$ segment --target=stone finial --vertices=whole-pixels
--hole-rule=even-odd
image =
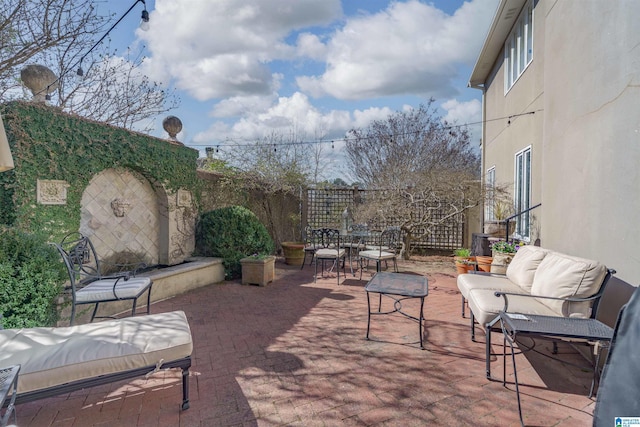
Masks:
[[[58,79],[54,72],[45,66],[37,64],[31,64],[33,65],[28,65],[21,70],[20,76],[23,83],[33,94],[33,100],[36,102],[45,102],[47,96],[54,92],[58,89]]]
[[[177,117],[173,116],[167,116],[162,123],[164,129],[169,135],[170,139],[177,141],[176,136],[182,129],[182,124],[181,120]]]

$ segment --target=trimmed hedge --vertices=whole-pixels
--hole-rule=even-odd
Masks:
[[[222,257],[226,277],[230,279],[240,277],[241,271],[240,259],[253,254],[264,255],[272,254],[274,250],[274,243],[267,230],[255,214],[248,209],[240,206],[231,206],[210,211],[202,214],[196,228],[196,252],[202,256]]]
[[[0,311],[3,316],[2,323],[4,328],[14,328],[48,326],[54,326],[59,318],[56,302],[65,282],[68,278],[66,270],[56,249],[46,243],[44,237],[27,233],[15,228],[0,228]]]

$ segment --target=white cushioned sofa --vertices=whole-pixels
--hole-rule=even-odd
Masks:
[[[588,318],[595,313],[596,306],[608,280],[615,272],[597,261],[571,256],[532,245],[527,245],[520,248],[507,268],[506,275],[474,272],[458,275],[457,284],[462,296],[462,311],[464,317],[465,301],[470,311],[471,337],[475,341],[475,326],[476,322],[487,332],[487,357],[489,353],[491,328],[498,322],[500,311],[525,314]]]
[[[34,400],[97,385],[148,374],[162,368],[182,368],[183,398],[182,409],[189,408],[188,389],[188,375],[193,347],[190,329],[184,311],[176,311],[59,328],[29,328],[0,330],[0,366],[21,365],[18,380],[17,403]]]

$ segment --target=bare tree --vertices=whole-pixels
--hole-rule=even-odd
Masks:
[[[356,180],[361,182],[368,188],[374,190],[364,203],[358,205],[354,214],[356,221],[362,222],[400,225],[405,235],[405,257],[410,255],[412,241],[427,238],[436,227],[446,226],[454,218],[482,202],[482,192],[477,181],[480,167],[479,155],[471,145],[468,131],[463,127],[448,123],[440,118],[432,107],[434,101],[430,100],[428,104],[415,109],[395,113],[384,120],[372,122],[365,130],[354,129],[350,131],[346,143],[347,160]]]
[[[140,75],[138,68],[143,58],[116,58],[115,53],[109,53],[108,39],[96,45],[114,17],[101,15],[96,10],[92,2],[84,0],[4,0],[0,5],[0,102],[25,97],[25,93],[18,78],[21,68],[29,64],[37,63],[51,68],[58,77],[58,89],[51,102],[68,111],[93,119],[132,129],[134,124],[177,107],[177,100],[172,92]],[[83,79],[79,79],[75,72],[81,65],[87,72]],[[95,50],[89,51],[95,44]]]
[[[284,239],[300,238],[300,199],[302,192],[312,177],[314,169],[312,163],[314,158],[310,144],[299,141],[293,131],[288,135],[274,133],[251,144],[238,144],[241,146],[223,148],[218,155],[221,159],[209,159],[202,168],[221,172],[224,176],[224,181],[234,186],[236,192],[241,190],[250,197],[245,203],[265,224],[278,247]]]
[[[426,105],[422,104],[417,108],[392,114],[385,120],[374,121],[366,129],[351,129],[346,139],[346,149],[347,161],[356,180],[371,188],[393,188],[410,186],[416,175],[420,176],[426,172],[446,171],[459,173],[467,178],[471,176],[479,176],[479,155],[471,145],[468,131],[465,127],[443,121],[432,107],[434,101],[432,98]]]
[[[440,172],[434,175],[428,174],[417,177],[413,186],[402,188],[400,187],[367,192],[367,200],[355,206],[354,218],[356,222],[369,224],[375,228],[381,228],[385,225],[393,224],[400,227],[403,232],[405,248],[403,255],[407,258],[411,256],[413,242],[427,239],[436,229],[441,233],[452,227],[468,210],[478,206],[482,199],[482,193],[479,181],[468,181],[460,180],[460,175],[453,173]],[[450,229],[451,236],[455,236],[456,230]]]
[[[76,114],[96,120],[125,128],[147,132],[152,129],[151,120],[145,123],[145,119],[150,119],[177,107],[178,100],[173,91],[163,88],[159,83],[150,81],[148,77],[140,72],[139,68],[144,58],[140,56],[132,58],[127,50],[127,57],[105,56],[86,71],[83,79],[79,82],[72,82],[71,88],[67,85],[68,81],[60,88],[59,105],[65,109]]]

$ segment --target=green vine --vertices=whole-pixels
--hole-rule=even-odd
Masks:
[[[53,240],[57,240],[69,232],[78,230],[80,223],[80,205],[82,193],[94,176],[104,170],[111,168],[127,168],[140,174],[152,183],[160,184],[169,190],[176,191],[180,188],[190,190],[199,205],[201,194],[201,183],[196,174],[197,151],[187,147],[154,137],[88,120],[62,112],[56,108],[40,104],[21,102],[12,102],[1,107],[5,128],[14,159],[15,168],[11,171],[0,174],[0,224],[12,225],[26,231],[41,233]],[[68,183],[66,205],[45,205],[37,203],[36,184],[38,179],[63,180]]]

